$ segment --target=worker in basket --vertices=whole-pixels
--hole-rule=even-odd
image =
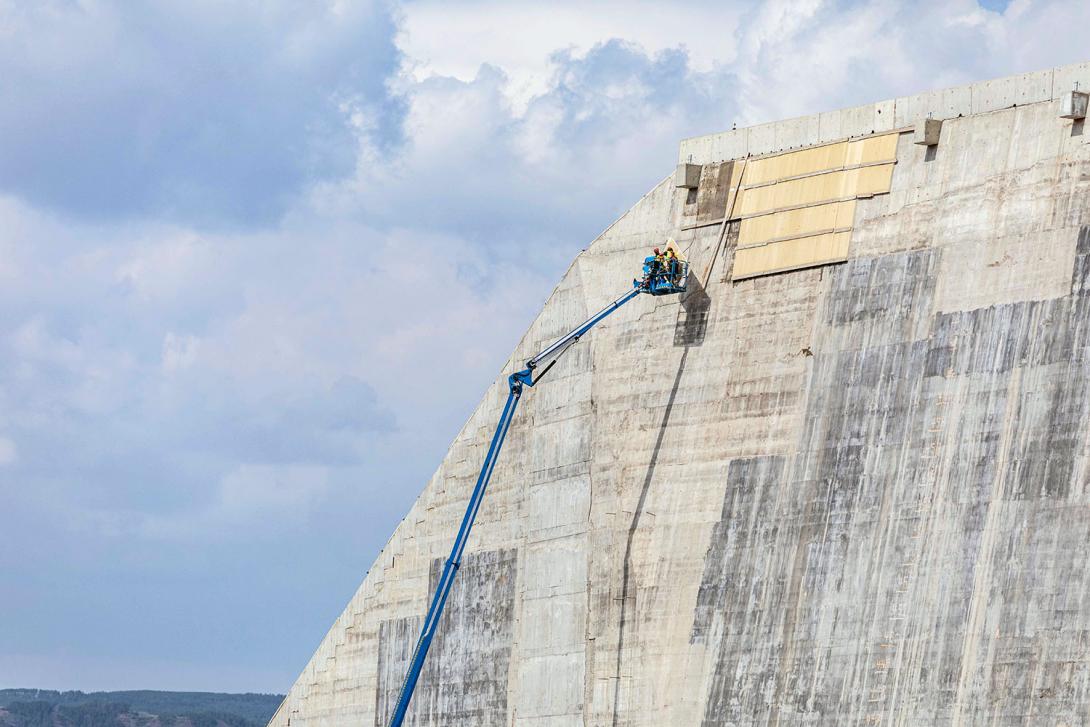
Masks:
[[[655,292],[662,290],[666,292],[674,292],[674,288],[678,285],[682,274],[682,265],[676,249],[676,243],[670,237],[664,252],[658,247],[653,248],[653,254],[646,257],[643,266],[643,278],[633,283],[640,289]]]
[[[664,255],[664,271],[671,283],[676,282],[678,275],[678,258],[672,246],[666,248]]]
[[[646,257],[643,266],[643,278],[639,283],[639,287],[644,288],[650,287],[653,279],[661,275],[663,268],[663,259],[658,247],[653,249],[653,254]]]

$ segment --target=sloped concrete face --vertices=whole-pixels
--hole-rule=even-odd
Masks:
[[[674,187],[673,171],[576,259],[271,721],[275,726],[385,725],[441,560],[446,556],[506,394],[504,374],[625,290],[647,249],[674,235],[691,260],[696,288],[681,299],[642,296],[605,321],[525,396],[495,474],[410,716],[412,725],[781,725],[1084,724],[1090,705],[1090,149],[1079,122],[1060,119],[1058,98],[993,109],[977,97],[982,112],[945,119],[940,145],[927,150],[902,133],[890,194],[858,201],[848,262],[747,280],[728,281],[738,222],[694,224],[688,190]],[[1004,97],[1021,98],[1017,85],[996,83]]]

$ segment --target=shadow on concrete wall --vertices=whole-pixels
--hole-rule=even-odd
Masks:
[[[632,521],[628,529],[622,572],[621,605],[614,687],[614,700],[611,725],[615,727],[619,724],[619,713],[621,694],[621,674],[629,615],[630,601],[634,604],[635,596],[630,594],[633,542],[643,514],[647,497],[654,477],[665,435],[669,425],[680,385],[691,348],[703,345],[706,336],[711,306],[711,299],[699,277],[695,274],[690,277],[689,290],[679,299],[680,308],[675,326],[673,346],[684,347],[659,426],[657,437],[644,478]],[[729,256],[737,242],[739,224],[735,222],[726,229],[724,256]],[[710,278],[711,271],[710,267],[707,273]]]
[[[646,500],[655,471],[666,431],[668,427],[688,355],[691,349],[686,347],[681,357],[666,406],[664,410],[657,437],[646,473],[632,522],[629,527],[623,563],[621,596],[622,595],[614,688],[614,700],[612,720],[613,727],[618,726],[620,696],[621,692],[621,673],[630,598],[629,591],[631,575],[631,558],[634,536],[639,526]],[[707,294],[700,288],[700,293],[707,299]]]
[[[673,346],[700,346],[704,341],[706,335],[711,299],[695,275],[691,275],[689,285],[689,290],[683,294],[680,300],[680,308],[675,328]]]

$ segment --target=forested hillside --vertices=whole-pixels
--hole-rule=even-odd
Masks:
[[[38,690],[34,689],[0,689],[0,727],[261,727],[267,722],[282,699],[282,695],[147,691],[95,692]]]

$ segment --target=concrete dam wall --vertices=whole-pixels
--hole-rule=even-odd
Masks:
[[[273,726],[386,725],[433,589],[507,393],[505,376],[526,359],[625,290],[649,246],[675,236],[699,279],[682,298],[640,296],[584,338],[526,397],[514,421],[410,712],[409,725],[609,726],[714,725],[1082,725],[1090,714],[1090,141],[1081,121],[1061,117],[1064,92],[1090,86],[1090,63],[682,141],[680,159],[699,166],[679,188],[673,171],[576,258],[273,718]],[[929,115],[941,124],[936,145],[917,144]]]

